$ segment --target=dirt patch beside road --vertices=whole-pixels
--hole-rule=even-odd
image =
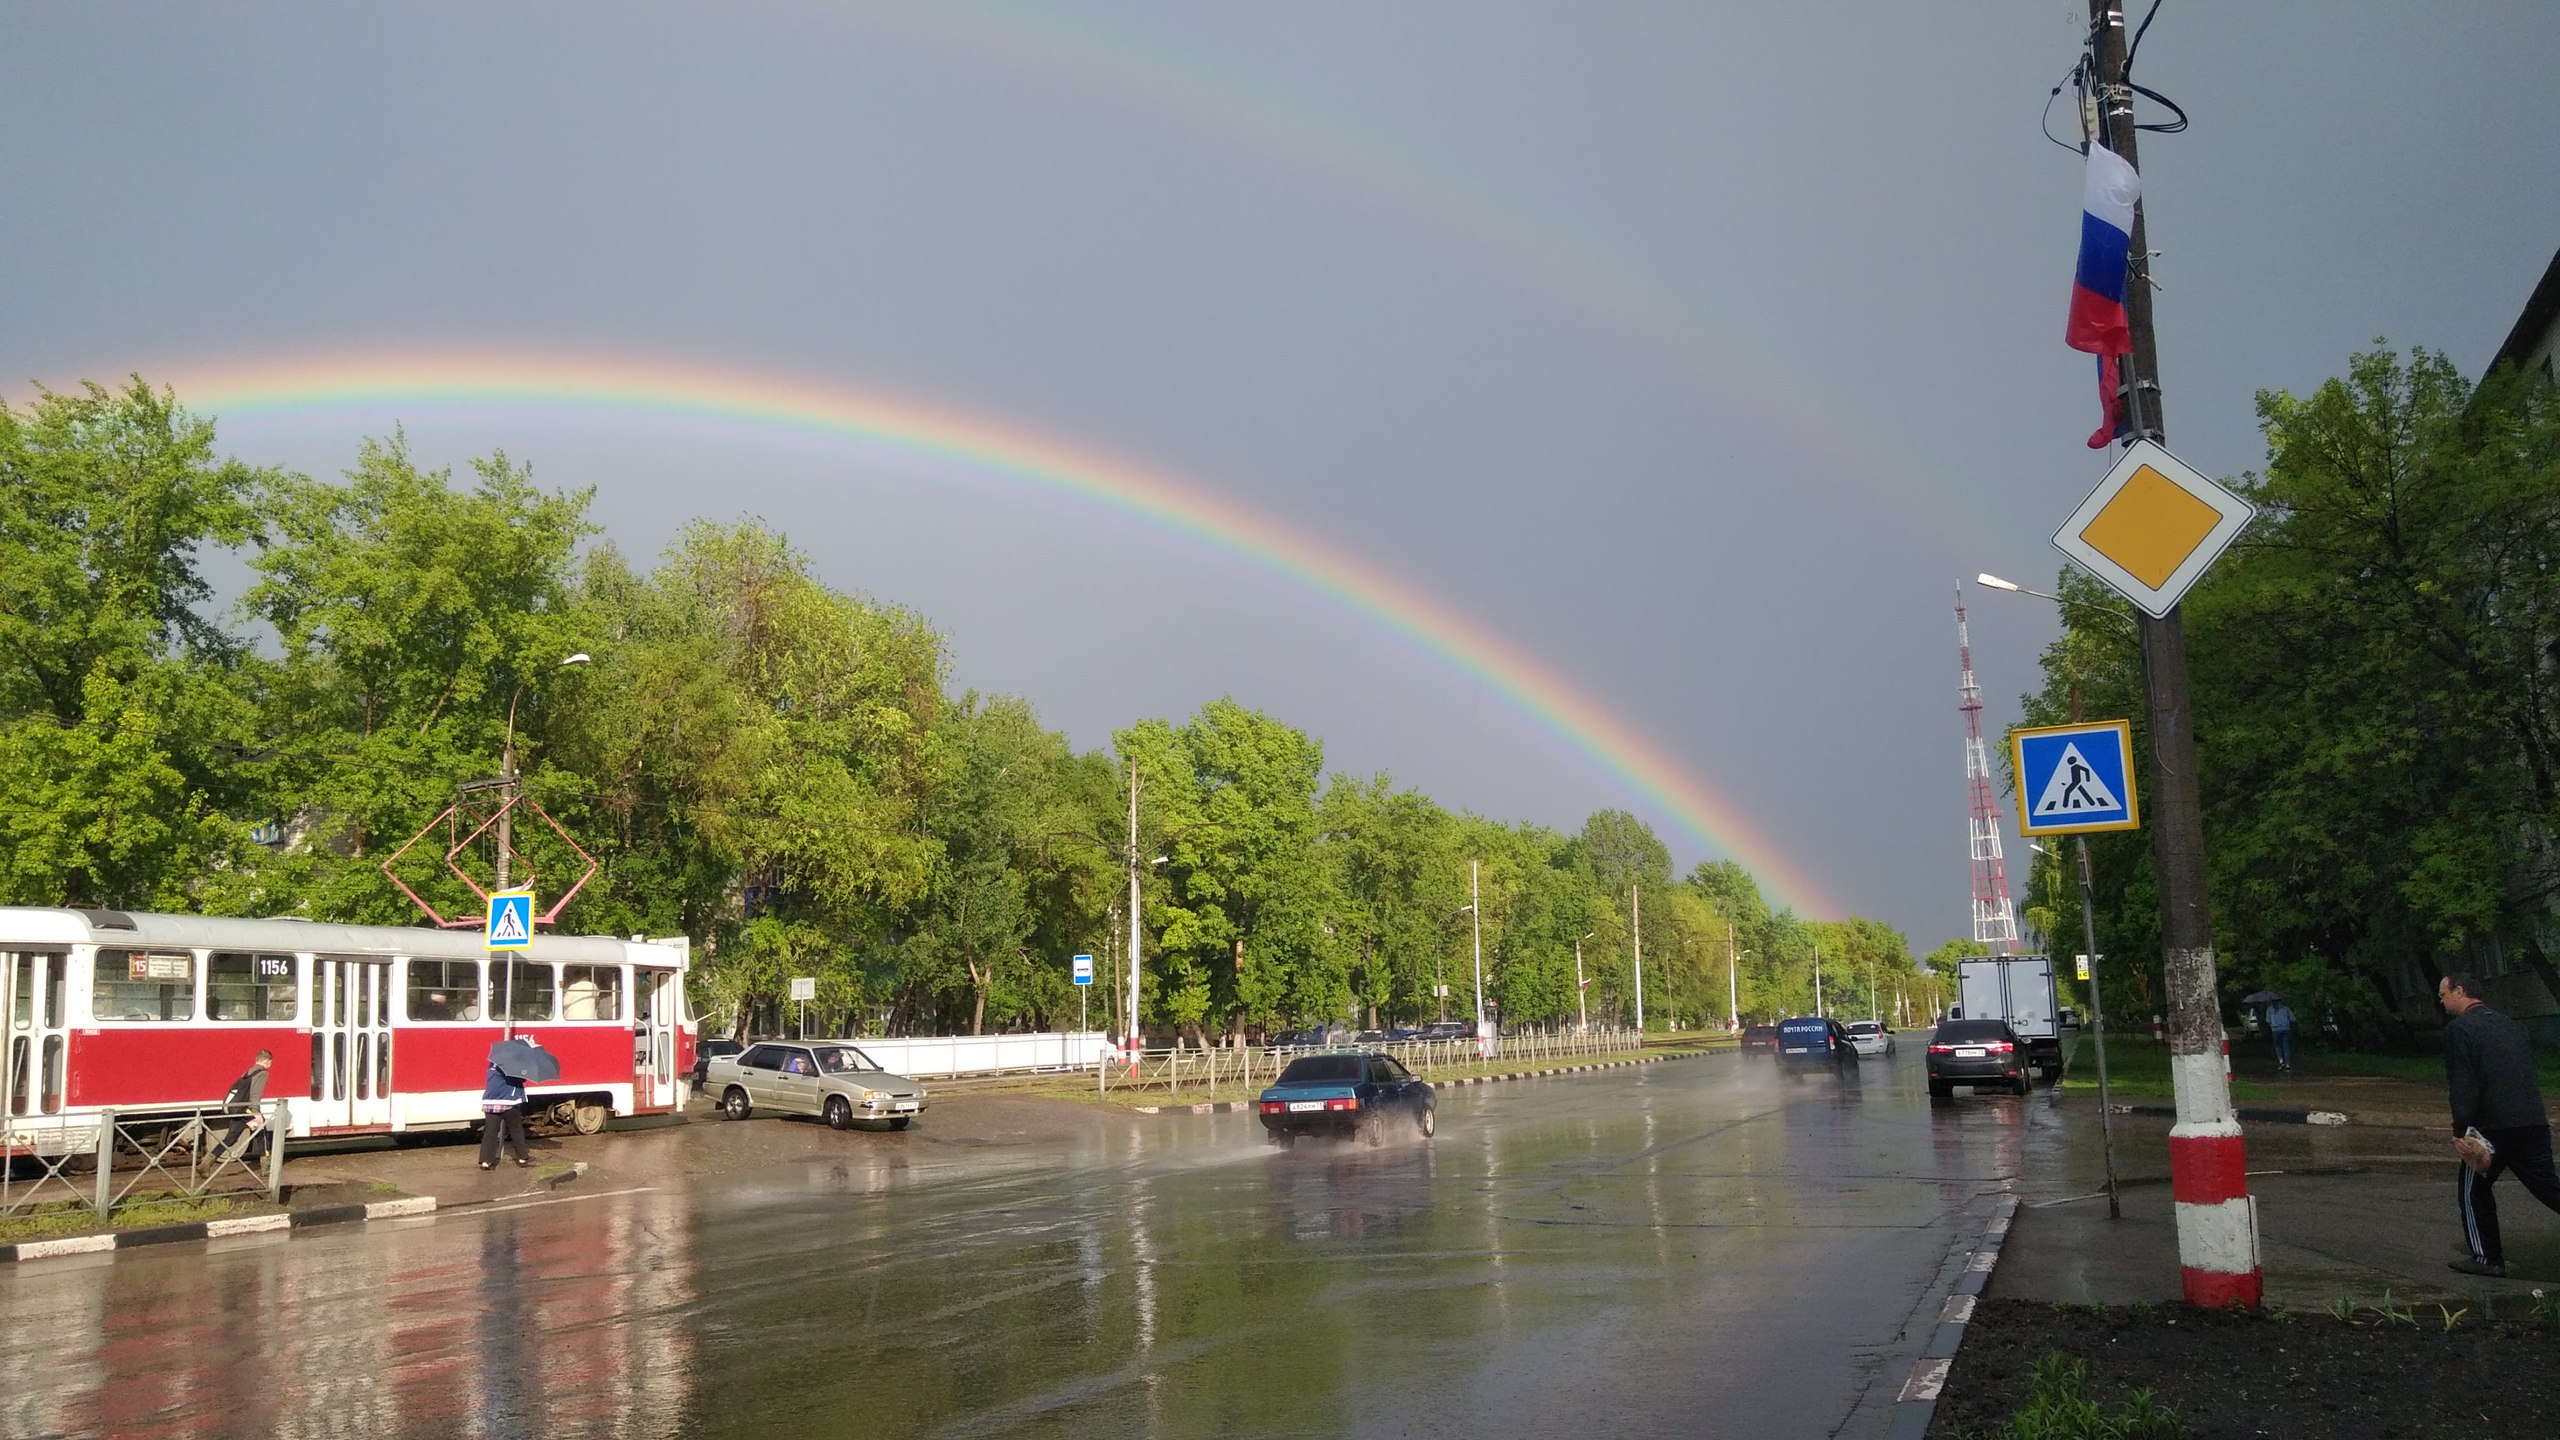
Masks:
[[[2480,1309],[2364,1306],[2343,1320],[2330,1313],[2202,1312],[2179,1305],[2089,1307],[1987,1299],[1976,1308],[1928,1433],[1939,1440],[1994,1435],[2031,1390],[2030,1368],[2049,1351],[2084,1360],[2091,1371],[2093,1395],[2112,1412],[2133,1391],[2147,1389],[2178,1411],[2190,1440],[2279,1435],[2304,1440],[2552,1434],[2560,1425],[2560,1335],[2518,1305],[2515,1314],[2486,1318]]]

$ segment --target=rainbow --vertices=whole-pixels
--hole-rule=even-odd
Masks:
[[[1335,548],[1194,483],[980,416],[876,392],[771,375],[566,355],[427,355],[405,352],[396,356],[311,356],[288,360],[171,366],[158,373],[191,409],[230,418],[290,417],[349,412],[373,417],[398,406],[629,413],[848,440],[1073,497],[1253,561],[1393,631],[1501,692],[1526,715],[1646,798],[1705,848],[1743,860],[1776,901],[1813,916],[1844,914],[1806,873],[1653,741],[1582,693],[1556,671],[1446,604]]]

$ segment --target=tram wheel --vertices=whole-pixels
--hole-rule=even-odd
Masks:
[[[571,1127],[579,1134],[591,1136],[604,1132],[611,1114],[610,1108],[603,1103],[578,1103],[573,1107],[570,1118]]]

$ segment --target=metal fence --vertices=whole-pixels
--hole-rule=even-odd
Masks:
[[[1243,1097],[1269,1085],[1290,1059],[1331,1049],[1351,1049],[1392,1055],[1425,1079],[1489,1063],[1512,1065],[1629,1054],[1642,1050],[1642,1035],[1631,1029],[1594,1030],[1578,1033],[1504,1035],[1494,1042],[1490,1056],[1481,1054],[1476,1039],[1387,1042],[1329,1047],[1299,1046],[1256,1046],[1153,1050],[1103,1063],[1099,1083],[1104,1091],[1137,1088],[1162,1089],[1170,1099],[1188,1095],[1204,1102]]]
[[[272,1201],[281,1195],[282,1143],[272,1140],[288,1131],[288,1101],[274,1098],[259,1106],[235,1142],[227,1138],[232,1124],[242,1113],[219,1106],[98,1112],[93,1122],[0,1130],[0,1215],[17,1215],[45,1205],[67,1204],[90,1209],[102,1220],[111,1219],[119,1208],[146,1200],[204,1197],[219,1192],[260,1193]]]

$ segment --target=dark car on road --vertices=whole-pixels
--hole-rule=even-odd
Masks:
[[[1475,1027],[1471,1022],[1455,1020],[1440,1020],[1431,1022],[1423,1027],[1416,1038],[1427,1041],[1449,1041],[1472,1040],[1475,1036]]]
[[[2028,1050],[2006,1021],[1997,1019],[1957,1019],[1941,1022],[1927,1047],[1928,1087],[1933,1098],[1949,1097],[1957,1085],[2008,1088],[2023,1096],[2030,1090]]]
[[[1743,1028],[1740,1037],[1740,1053],[1766,1052],[1773,1055],[1777,1052],[1779,1041],[1779,1028],[1775,1025],[1754,1025]]]
[[[1410,1123],[1426,1138],[1436,1131],[1435,1089],[1388,1055],[1335,1053],[1294,1058],[1256,1101],[1256,1111],[1272,1143],[1287,1147],[1304,1135],[1328,1134],[1343,1138],[1362,1134],[1371,1145],[1383,1144],[1391,1124]]]
[[[712,1059],[739,1055],[747,1048],[743,1042],[725,1038],[704,1038],[698,1043],[691,1073],[692,1088],[698,1093],[705,1088],[709,1064]]]
[[[1781,1071],[1792,1077],[1822,1071],[1855,1077],[1860,1060],[1849,1035],[1838,1022],[1817,1015],[1785,1019],[1778,1027],[1777,1060]]]

